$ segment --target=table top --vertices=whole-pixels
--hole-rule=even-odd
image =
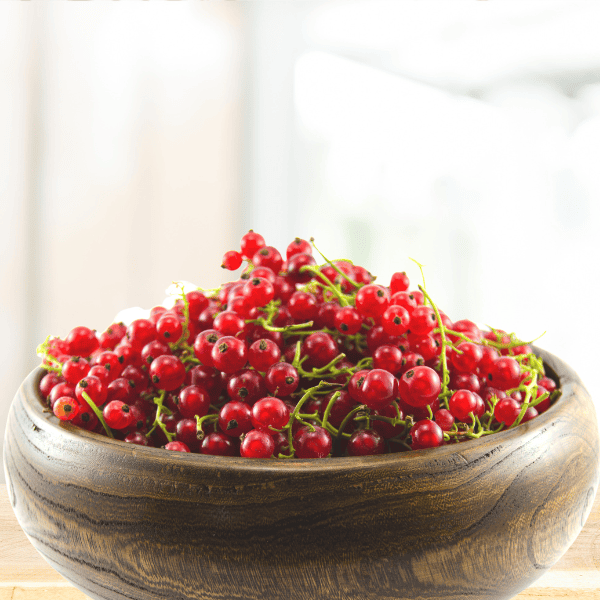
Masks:
[[[87,600],[87,596],[72,585],[45,562],[41,555],[33,547],[20,527],[9,503],[6,485],[0,483],[0,600]],[[515,600],[556,599],[600,600],[600,494],[599,494],[586,524],[576,541],[558,563],[526,590],[517,595]]]

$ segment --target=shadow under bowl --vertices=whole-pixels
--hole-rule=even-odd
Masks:
[[[24,381],[11,406],[6,432],[4,455],[9,494],[17,519],[34,546],[56,570],[91,597],[99,599],[257,600],[262,598],[310,600],[465,599],[506,599],[526,588],[560,558],[579,534],[591,509],[599,480],[599,438],[594,405],[575,372],[554,355],[537,349],[563,394],[547,412],[517,428],[475,440],[434,449],[369,457],[310,460],[258,460],[179,453],[126,444],[58,422],[37,393],[43,370],[37,369]]]

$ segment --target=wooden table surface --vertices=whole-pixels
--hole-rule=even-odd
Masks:
[[[46,563],[31,544],[18,524],[9,502],[6,485],[0,483],[0,600],[87,600],[87,596],[73,586]],[[533,586],[517,595],[516,600],[557,599],[600,600],[600,494],[599,494],[585,527],[569,550],[553,568],[535,582]]]

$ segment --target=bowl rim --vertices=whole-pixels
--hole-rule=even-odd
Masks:
[[[403,465],[406,460],[411,467],[458,455],[468,464],[467,455],[479,456],[481,447],[501,446],[520,436],[524,441],[535,436],[560,417],[569,399],[576,395],[578,390],[585,390],[577,374],[564,361],[547,351],[533,346],[534,353],[543,359],[545,365],[559,381],[562,394],[546,411],[535,418],[514,428],[463,442],[426,449],[358,457],[331,457],[327,459],[256,459],[175,452],[168,453],[173,463],[179,466],[187,465],[198,468],[214,468],[219,470],[251,473],[276,471],[288,474],[311,472],[317,474],[330,474],[335,471],[344,471],[381,466]],[[17,394],[24,400],[24,407],[35,426],[46,428],[60,436],[102,446],[105,451],[129,455],[141,460],[163,462],[166,455],[164,449],[131,444],[80,428],[68,422],[60,422],[49,409],[39,393],[39,381],[48,372],[39,365],[24,380]]]

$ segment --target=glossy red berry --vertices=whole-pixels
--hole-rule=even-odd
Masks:
[[[53,406],[54,415],[62,421],[69,421],[76,417],[80,410],[80,405],[76,399],[68,396],[64,396],[57,399]]]
[[[367,373],[362,384],[361,393],[362,403],[374,410],[380,409],[391,403],[396,397],[398,393],[398,380],[388,371],[381,369],[373,369]]]
[[[410,330],[412,334],[422,336],[430,334],[437,325],[437,320],[433,308],[426,306],[417,306],[412,312],[410,316]]]
[[[257,371],[266,372],[268,368],[279,361],[281,356],[281,350],[277,344],[271,340],[266,339],[262,339],[253,343],[248,350],[248,361],[253,368]]]
[[[521,404],[515,399],[509,397],[499,400],[494,409],[494,416],[498,422],[504,423],[507,427],[513,424],[517,418],[521,410]]]
[[[289,408],[281,399],[273,397],[266,397],[259,400],[252,406],[251,413],[251,417],[252,423],[255,429],[270,431],[274,429],[282,429],[288,422],[290,414]]]
[[[355,301],[357,311],[364,317],[371,317],[375,318],[381,316],[385,311],[389,305],[390,299],[388,290],[381,286],[374,284],[369,284],[360,288],[356,294]]]
[[[403,400],[410,405],[416,407],[423,407],[434,402],[441,391],[441,382],[439,376],[436,371],[426,366],[418,366],[404,373],[401,379],[400,392]]]
[[[213,346],[211,353],[212,361],[215,368],[224,373],[228,374],[232,374],[244,367],[247,361],[247,348],[245,342],[241,339],[236,338],[232,336],[224,336],[217,341]]]
[[[198,386],[192,385],[183,388],[179,394],[179,401],[178,406],[181,413],[184,417],[192,419],[196,416],[202,417],[208,414],[211,402],[210,396],[205,390]]]
[[[399,336],[404,334],[409,329],[411,321],[410,315],[404,307],[396,305],[391,305],[383,312],[381,319],[381,325],[387,334],[393,336]]]
[[[184,382],[186,374],[185,367],[179,358],[171,355],[164,355],[154,359],[149,368],[149,374],[152,382],[155,387],[161,390],[171,391],[179,388]]]
[[[236,456],[238,453],[238,445],[234,439],[227,435],[221,432],[214,432],[205,436],[202,441],[200,450],[202,454],[222,456]]]
[[[83,394],[87,394],[94,404],[99,407],[106,401],[107,395],[107,387],[98,377],[92,376],[88,376],[79,381],[75,389],[77,399],[82,406],[87,406],[88,404]]]
[[[246,259],[251,259],[257,251],[264,247],[266,243],[264,239],[260,234],[256,233],[252,230],[251,230],[243,236],[240,243],[241,253]]]
[[[222,432],[231,437],[239,437],[241,434],[249,432],[253,427],[251,416],[251,409],[246,403],[235,401],[229,401],[221,409],[219,413],[218,424]]]
[[[386,451],[384,439],[378,432],[372,429],[362,429],[354,432],[348,441],[346,449],[349,456],[364,456],[382,454]]]
[[[334,318],[334,327],[341,333],[348,335],[355,335],[361,330],[363,321],[362,317],[354,307],[348,306],[336,310]]]
[[[213,328],[221,334],[225,336],[235,336],[243,332],[245,328],[245,321],[237,314],[232,311],[223,311],[215,316],[213,323]]]
[[[80,326],[72,329],[65,339],[66,352],[72,356],[77,356],[86,357],[90,355],[99,348],[100,344],[95,331],[84,326]]]
[[[271,458],[275,450],[275,442],[271,436],[265,431],[257,430],[256,429],[250,431],[244,435],[240,445],[240,456],[247,458]]]
[[[494,363],[487,377],[489,385],[502,390],[514,388],[519,386],[521,379],[521,369],[519,363],[514,358],[507,356],[500,356]]]
[[[443,432],[439,425],[436,422],[426,419],[417,422],[411,429],[410,433],[412,440],[411,447],[415,450],[436,447],[443,445]]]
[[[73,356],[66,361],[63,365],[62,374],[65,380],[72,385],[76,385],[81,379],[87,375],[90,369],[90,365],[87,360],[78,356]]]
[[[272,394],[282,397],[292,394],[297,388],[299,384],[299,376],[297,370],[290,364],[285,362],[281,362],[273,365],[268,369],[265,375],[265,384],[268,391]]]
[[[449,410],[454,418],[462,422],[470,422],[471,420],[470,414],[476,412],[478,404],[477,399],[474,393],[465,389],[458,389],[452,396],[449,401]]]
[[[316,261],[309,253],[297,253],[288,259],[287,263],[286,272],[285,274],[287,279],[294,284],[303,284],[308,282],[312,279],[313,275],[308,269],[302,269],[307,266],[316,266]]]
[[[189,448],[185,443],[178,441],[167,442],[164,447],[166,450],[182,452],[187,453],[191,452]]]
[[[291,296],[287,304],[287,308],[291,316],[298,322],[306,322],[315,318],[318,314],[319,306],[314,295],[310,293],[301,291],[296,291]]]
[[[277,275],[281,269],[283,262],[283,258],[277,249],[272,246],[264,246],[252,256],[252,261],[254,265],[258,267],[263,266],[269,268]]]
[[[394,294],[397,292],[404,291],[408,290],[410,286],[410,282],[408,277],[405,272],[397,272],[392,275],[390,283],[390,293]]]
[[[302,253],[312,255],[312,248],[311,244],[307,241],[298,237],[296,237],[288,246],[286,250],[286,259],[289,260],[293,256]]]
[[[178,342],[182,335],[183,331],[183,327],[181,322],[177,316],[171,313],[165,313],[158,321],[156,324],[156,332],[159,340],[169,343],[174,343]]]
[[[322,458],[326,457],[330,454],[332,447],[332,440],[331,436],[327,430],[319,426],[315,426],[313,431],[308,427],[300,427],[293,438],[293,443],[296,457],[303,459]]]
[[[402,358],[403,356],[401,350],[395,346],[382,345],[375,350],[372,357],[373,359],[373,365],[374,369],[384,369],[394,375],[398,375],[402,368]]]
[[[119,429],[124,429],[130,425],[133,419],[133,415],[130,411],[129,405],[117,400],[107,403],[103,410],[103,414],[106,424],[112,429],[121,430]]]
[[[244,295],[252,306],[259,307],[265,306],[267,304],[274,298],[275,292],[273,284],[263,277],[253,277],[244,284],[243,293]]]
[[[337,345],[330,334],[322,332],[316,332],[306,337],[302,345],[302,355],[308,357],[305,364],[309,367],[318,368],[324,367],[334,359],[339,353]]]
[[[222,261],[221,267],[225,269],[233,271],[238,269],[242,264],[243,258],[241,253],[236,251],[229,251],[224,254]]]

